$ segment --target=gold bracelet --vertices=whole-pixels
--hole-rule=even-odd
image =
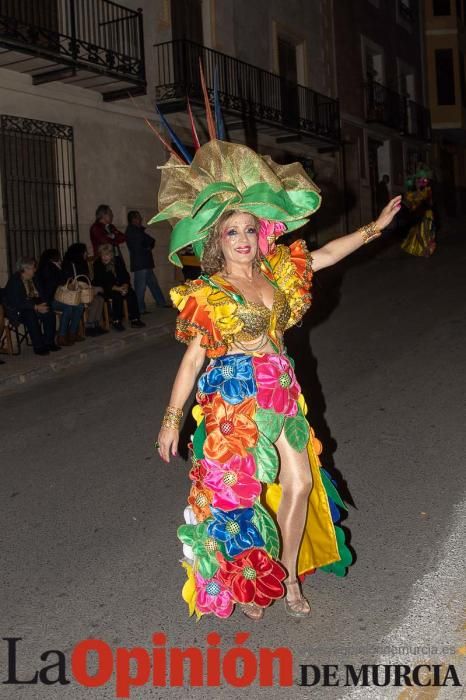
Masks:
[[[375,238],[379,237],[381,234],[381,229],[377,228],[375,220],[363,226],[358,230],[362,235],[363,240],[364,244],[366,244]]]
[[[183,415],[183,410],[169,405],[166,409],[164,416],[162,420],[162,427],[170,428],[179,429]]]

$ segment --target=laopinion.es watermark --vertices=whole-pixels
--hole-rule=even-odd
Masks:
[[[457,686],[463,686],[454,665],[394,663],[387,664],[353,663],[299,663],[290,647],[260,647],[254,650],[247,646],[250,632],[237,632],[234,637],[235,646],[223,649],[221,634],[212,631],[206,635],[204,647],[190,646],[183,648],[170,646],[165,632],[157,632],[152,635],[150,648],[139,646],[114,648],[104,640],[95,638],[77,641],[68,657],[62,650],[50,649],[39,654],[40,665],[25,671],[21,656],[21,637],[3,637],[8,665],[0,671],[0,684],[33,688],[39,684],[50,686],[76,684],[88,688],[113,687],[115,698],[130,698],[132,691],[139,687],[167,688],[174,687],[214,687],[227,686],[243,688],[255,685],[261,687],[362,686]]]

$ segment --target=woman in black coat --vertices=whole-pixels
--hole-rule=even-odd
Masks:
[[[66,304],[55,299],[55,294],[58,287],[66,282],[63,272],[61,263],[60,254],[57,249],[47,249],[43,253],[40,259],[37,274],[46,302],[53,311],[57,312],[61,312],[57,342],[58,346],[68,346],[85,339],[79,333],[79,327],[84,308],[83,304],[74,305]]]
[[[98,250],[98,257],[94,263],[94,277],[93,284],[103,288],[103,293],[106,300],[111,300],[112,306],[112,325],[115,330],[125,330],[122,323],[123,311],[123,301],[127,300],[129,319],[132,327],[144,327],[145,323],[140,320],[138,303],[135,292],[131,286],[129,274],[122,256],[114,256],[113,249],[110,244],[102,244]]]

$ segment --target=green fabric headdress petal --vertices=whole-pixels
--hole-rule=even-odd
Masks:
[[[182,266],[177,252],[192,244],[197,255],[202,254],[203,244],[210,231],[223,213],[229,210],[237,210],[250,213],[258,218],[285,223],[288,232],[304,225],[321,204],[320,190],[306,173],[300,163],[279,165],[266,156],[260,156],[246,146],[213,139],[197,150],[190,166],[180,166],[178,161],[172,156],[161,171],[161,181],[158,200],[159,212],[149,223],[169,220],[173,227],[169,248],[169,258],[175,265]]]

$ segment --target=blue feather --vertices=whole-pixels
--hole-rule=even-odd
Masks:
[[[214,110],[216,126],[217,136],[219,140],[225,140],[226,138],[225,128],[222,114],[219,96],[218,75],[218,66],[215,66],[214,79]]]
[[[161,111],[158,105],[156,103],[156,109],[159,116],[163,125],[166,129],[170,136],[170,137],[188,164],[192,163],[192,158],[169,124],[167,120]]]

